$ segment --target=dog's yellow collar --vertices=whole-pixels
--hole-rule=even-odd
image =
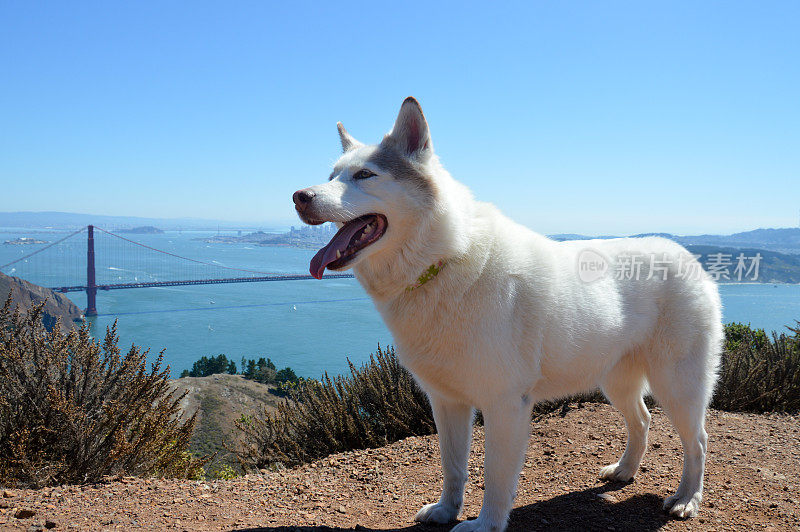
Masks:
[[[406,287],[406,291],[411,291],[415,289],[419,288],[438,275],[444,266],[445,262],[441,260],[436,263],[430,266],[420,275],[415,283]]]

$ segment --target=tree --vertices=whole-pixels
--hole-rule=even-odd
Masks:
[[[224,353],[219,355],[210,357],[204,356],[193,364],[192,368],[189,372],[184,371],[180,377],[188,376],[193,377],[203,377],[215,374],[227,373],[232,374],[236,374],[236,364],[231,360],[229,361]]]
[[[291,368],[287,367],[278,371],[275,376],[275,381],[280,384],[287,383],[295,383],[299,380],[294,371]]]

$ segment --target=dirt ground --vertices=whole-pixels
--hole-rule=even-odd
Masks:
[[[711,412],[708,419],[709,451],[704,502],[700,516],[687,522],[670,519],[661,510],[662,499],[676,490],[681,472],[680,442],[666,418],[658,409],[654,411],[649,447],[642,469],[632,483],[604,483],[596,477],[601,466],[614,462],[624,449],[625,428],[621,416],[607,405],[588,405],[536,421],[508,530],[800,530],[800,423],[797,417],[752,415]],[[227,481],[208,482],[125,478],[91,486],[67,486],[38,490],[0,490],[0,530],[72,529],[89,530],[127,530],[144,529],[268,531],[357,530],[420,532],[449,530],[450,526],[415,526],[412,518],[419,506],[437,499],[441,481],[436,437],[417,437],[382,448],[341,454],[295,469],[251,475]],[[470,476],[462,518],[474,518],[478,514],[483,493],[483,431],[477,428],[470,462]]]

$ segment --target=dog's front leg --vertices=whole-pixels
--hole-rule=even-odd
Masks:
[[[439,502],[424,506],[415,516],[415,520],[421,522],[446,523],[455,521],[462,508],[464,487],[467,477],[467,461],[470,447],[472,432],[473,410],[470,406],[452,402],[431,394],[429,396],[438,433],[444,480],[443,489]]]
[[[529,436],[531,406],[526,397],[515,397],[499,401],[482,411],[485,425],[485,490],[482,508],[477,519],[463,522],[453,528],[451,532],[502,532],[506,529],[507,521],[515,496],[518,478],[522,465]]]

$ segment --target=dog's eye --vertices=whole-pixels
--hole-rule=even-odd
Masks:
[[[353,174],[353,179],[365,179],[378,175],[373,172],[367,169],[362,169]]]

